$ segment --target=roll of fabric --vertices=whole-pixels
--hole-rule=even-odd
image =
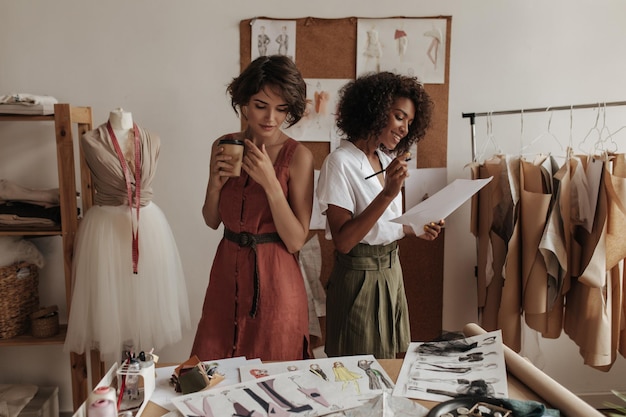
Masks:
[[[503,349],[507,371],[540,396],[552,406],[558,409],[565,415],[569,417],[603,417],[603,414],[575,395],[564,387],[507,346],[503,344]],[[487,332],[475,323],[470,323],[465,325],[463,332],[467,337],[469,337],[483,334]]]

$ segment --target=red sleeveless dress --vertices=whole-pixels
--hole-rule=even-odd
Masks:
[[[308,317],[307,296],[301,271],[296,256],[289,253],[282,242],[259,243],[256,247],[242,246],[223,237],[218,246],[212,267],[207,291],[191,354],[196,355],[202,360],[211,360],[239,356],[267,361],[298,360],[308,357]],[[264,234],[277,232],[264,189],[242,170],[241,177],[229,179],[221,191],[219,210],[225,228],[236,233]],[[288,196],[289,164],[299,143],[289,137],[278,154],[274,167],[276,174],[286,196]],[[255,298],[255,279],[258,286],[258,294]]]

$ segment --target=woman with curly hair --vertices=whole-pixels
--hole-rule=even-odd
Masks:
[[[333,241],[335,248],[335,263],[327,285],[326,355],[333,356],[372,354],[377,358],[395,358],[398,353],[406,351],[410,342],[409,317],[401,267],[399,263],[397,241],[408,234],[416,235],[413,228],[389,221],[403,214],[401,189],[408,174],[407,161],[410,147],[424,137],[431,118],[433,103],[417,78],[386,72],[363,75],[340,89],[337,120],[337,126],[344,137],[339,147],[326,157],[321,170],[317,190],[321,212],[327,217],[326,238]],[[435,240],[444,224],[442,220],[425,226],[419,237],[426,240]]]

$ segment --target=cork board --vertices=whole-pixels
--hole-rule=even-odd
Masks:
[[[400,259],[403,270],[411,324],[412,341],[427,341],[440,337],[442,329],[444,233],[434,242],[427,242],[415,237],[406,237],[400,241]],[[357,27],[358,17],[331,19],[308,17],[294,19],[258,17],[269,20],[287,20],[295,22],[297,40],[295,50],[296,62],[304,78],[355,79],[357,64]],[[434,103],[433,119],[426,136],[418,145],[414,168],[439,168],[447,166],[447,127],[451,30],[451,16],[406,17],[391,17],[387,19],[446,19],[444,84],[424,84]],[[253,18],[240,21],[240,64],[242,71],[251,61],[251,43]],[[331,241],[325,240],[324,231],[311,231],[310,236],[317,234],[322,248],[322,258],[321,282],[326,283],[334,261],[334,249]],[[330,142],[301,142],[314,152],[315,169],[319,169],[330,148]],[[314,346],[324,342],[313,340]]]

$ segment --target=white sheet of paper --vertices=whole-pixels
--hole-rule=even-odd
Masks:
[[[435,342],[412,342],[407,350],[393,393],[396,396],[440,402],[448,400],[458,395],[481,395],[480,391],[488,391],[487,396],[508,397],[507,377],[501,331],[497,330],[483,334],[463,339]]]
[[[414,168],[409,170],[409,177],[405,179],[404,188],[405,208],[409,209],[420,203],[444,188],[447,184],[447,172],[446,168]]]
[[[447,217],[483,187],[492,180],[493,176],[488,178],[475,180],[463,179],[457,179],[427,199],[418,204],[409,210],[403,215],[392,220],[394,222],[411,226],[417,235],[423,234],[422,227],[431,222],[436,222]]]
[[[314,170],[314,189],[313,194],[314,198],[313,201],[312,212],[309,230],[325,230],[326,220],[326,216],[321,214],[318,201],[316,192],[320,171],[318,170]]]

